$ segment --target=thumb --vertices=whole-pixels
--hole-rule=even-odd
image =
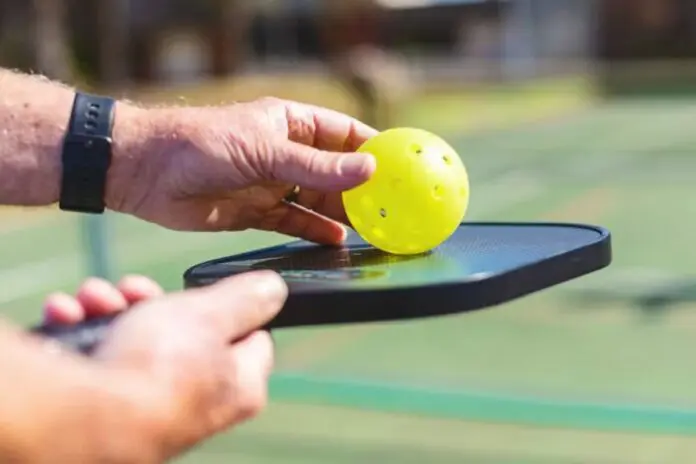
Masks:
[[[210,286],[192,289],[160,300],[161,310],[168,312],[167,317],[171,317],[173,307],[182,308],[187,311],[197,313],[196,320],[218,334],[225,341],[235,340],[260,328],[270,321],[281,309],[287,297],[287,287],[283,279],[276,273],[269,271],[255,271],[230,277]]]
[[[367,181],[372,175],[376,168],[376,162],[373,156],[367,153],[347,152],[334,152],[321,150],[294,142],[289,141],[278,148],[267,166],[263,166],[264,174],[273,179],[311,189],[323,191],[341,191],[353,188]]]

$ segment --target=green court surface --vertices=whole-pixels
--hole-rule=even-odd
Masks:
[[[443,134],[457,146],[471,174],[472,204],[468,219],[589,222],[606,226],[614,233],[614,266],[596,275],[487,311],[429,321],[276,333],[278,368],[272,384],[272,402],[264,417],[200,448],[181,462],[296,463],[396,462],[401,463],[681,463],[696,460],[696,444],[690,436],[696,432],[696,369],[691,368],[696,346],[696,291],[688,292],[691,277],[696,282],[696,247],[692,246],[696,222],[693,177],[696,167],[696,101],[619,102],[598,104],[558,116],[486,131]],[[24,323],[37,319],[42,296],[55,289],[73,290],[85,272],[80,223],[71,216],[49,213],[18,216],[0,225],[2,290],[0,304],[9,316]],[[150,274],[171,289],[179,289],[183,270],[196,262],[285,240],[277,236],[246,232],[238,234],[181,234],[128,218],[108,215],[118,270]],[[663,300],[670,287],[682,285],[686,281],[683,297],[672,304]]]

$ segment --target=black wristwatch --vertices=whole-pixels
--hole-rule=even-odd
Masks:
[[[111,164],[112,148],[112,135],[115,101],[111,98],[86,94],[77,92],[74,100],[68,128],[64,139],[62,155],[62,174],[59,206],[61,210],[95,214],[103,213],[105,209],[105,197],[107,173]]]

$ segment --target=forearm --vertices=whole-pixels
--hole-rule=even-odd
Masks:
[[[39,76],[27,75],[0,69],[0,204],[36,206],[58,202],[60,190],[62,144],[69,119],[75,93],[74,89]],[[107,203],[116,202],[137,168],[137,157],[142,155],[141,147],[146,146],[150,128],[143,110],[123,102],[117,102],[113,135],[112,165],[107,178]]]
[[[155,444],[147,441],[149,431],[147,407],[150,399],[144,397],[149,390],[140,382],[125,382],[126,376],[118,376],[105,370],[100,376],[99,368],[71,355],[49,352],[46,348],[4,324],[0,325],[0,370],[3,374],[0,378],[0,462],[32,463],[53,462],[155,462],[155,457],[148,454],[148,449],[155,451]]]

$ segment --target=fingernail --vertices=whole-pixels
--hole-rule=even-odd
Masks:
[[[350,177],[362,177],[371,172],[375,163],[373,156],[365,153],[351,153],[343,156],[340,162],[340,166],[341,174]]]
[[[281,302],[286,299],[288,290],[286,283],[278,273],[271,271],[258,271],[255,275],[261,278],[257,282],[271,299]]]

